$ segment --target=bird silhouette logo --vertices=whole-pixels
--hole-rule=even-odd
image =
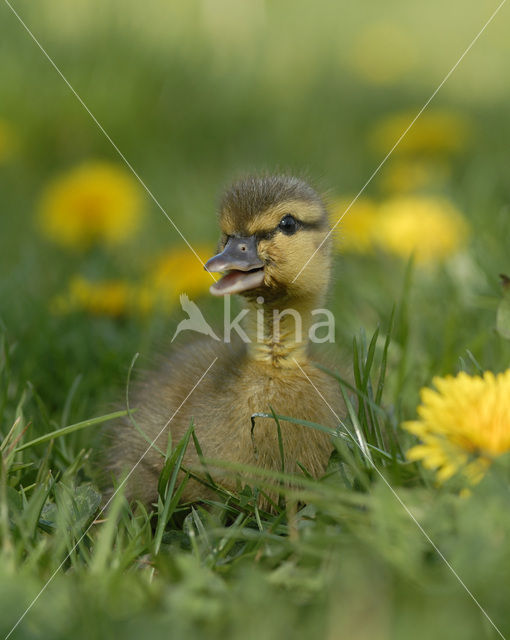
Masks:
[[[198,306],[194,302],[189,299],[188,295],[184,293],[180,295],[180,302],[182,309],[189,317],[180,322],[177,327],[171,342],[173,342],[182,331],[189,330],[201,333],[207,335],[216,340],[220,341],[220,339],[215,333],[205,319]]]

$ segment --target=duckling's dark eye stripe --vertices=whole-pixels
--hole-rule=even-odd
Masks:
[[[310,222],[298,221],[298,222],[300,226],[301,227],[308,230],[319,230],[325,228],[326,224],[324,220],[318,220],[314,222]]]
[[[257,241],[264,240],[269,240],[273,238],[279,230],[276,228],[269,231],[263,231],[254,233],[257,240]]]
[[[307,222],[296,219],[297,225],[297,230],[320,230],[326,228],[326,224],[324,221],[320,220],[313,222]],[[257,240],[268,240],[273,238],[277,233],[281,231],[278,225],[273,229],[266,231],[261,231],[254,234]]]

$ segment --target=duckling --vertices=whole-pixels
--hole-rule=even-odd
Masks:
[[[337,383],[313,364],[308,334],[314,319],[311,312],[323,305],[331,274],[331,252],[328,215],[321,197],[303,180],[285,175],[247,176],[233,184],[224,194],[219,211],[221,234],[218,253],[205,264],[206,270],[224,275],[209,288],[214,296],[241,295],[244,299],[244,340],[221,342],[211,335],[174,350],[157,372],[141,381],[132,403],[137,409],[135,419],[146,439],[126,420],[115,424],[107,453],[109,473],[119,477],[135,467],[126,483],[127,496],[148,504],[157,500],[158,479],[164,463],[161,450],[166,448],[169,432],[174,445],[183,437],[192,422],[204,458],[280,471],[282,462],[278,431],[274,419],[254,415],[274,412],[279,415],[317,423],[334,430],[338,425],[337,417],[345,413]],[[299,472],[302,467],[316,479],[324,473],[333,448],[330,437],[324,432],[303,425],[280,420],[285,472]],[[181,501],[198,501],[213,497],[211,490],[197,479],[188,479],[181,497]],[[233,472],[208,469],[215,482],[229,490],[239,487],[240,475]],[[191,439],[182,465],[200,475],[204,474],[194,443]],[[318,251],[300,275],[296,278],[308,258]],[[154,441],[156,446],[148,449],[148,442]]]

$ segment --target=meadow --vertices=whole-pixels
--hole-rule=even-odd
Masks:
[[[6,3],[0,3],[0,185],[2,217],[0,240],[0,636],[15,638],[283,638],[399,640],[410,638],[510,638],[508,587],[510,583],[510,288],[503,274],[510,277],[509,80],[508,72],[510,7],[504,6],[355,202],[354,198],[496,9],[496,2],[430,2],[424,7],[398,0],[353,4],[194,0],[188,3],[43,0],[36,5],[22,0],[11,3],[98,122],[94,121]],[[346,367],[335,373],[349,409],[333,438],[335,449],[324,479],[293,478],[293,489],[284,488],[285,472],[258,476],[258,483],[204,505],[177,504],[180,444],[168,453],[160,499],[152,510],[126,503],[121,490],[103,513],[94,462],[105,423],[124,404],[130,380],[153,366],[182,318],[178,294],[187,292],[213,324],[221,322],[223,303],[208,294],[209,279],[180,234],[205,258],[213,254],[217,238],[216,204],[224,186],[243,172],[277,170],[304,175],[325,194],[336,228],[334,278],[327,304],[336,317],[335,348]],[[259,510],[255,498],[270,480],[283,482],[276,514]]]

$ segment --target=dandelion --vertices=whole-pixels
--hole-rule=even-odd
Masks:
[[[338,247],[344,250],[364,253],[372,249],[375,241],[375,234],[378,217],[377,205],[370,199],[365,197],[359,199],[349,208],[354,198],[338,199],[331,208],[331,223],[333,227],[340,220],[335,229],[334,238]]]
[[[415,192],[444,183],[449,174],[449,169],[446,164],[438,162],[433,163],[419,160],[407,160],[397,159],[389,164],[380,175],[379,179],[379,183],[383,191],[396,194],[399,193],[410,193]]]
[[[424,264],[444,260],[457,252],[466,241],[468,230],[467,224],[460,212],[448,201],[437,198],[412,196],[406,197],[401,196],[387,200],[380,207],[375,231],[378,245],[383,249],[404,258],[414,254],[417,263]]]
[[[335,240],[339,248],[352,252],[369,253],[379,249],[406,259],[414,253],[416,262],[423,265],[443,260],[451,256],[461,248],[467,238],[468,226],[460,212],[448,201],[438,198],[414,196],[397,196],[378,204],[367,198],[360,198],[347,210],[352,200],[340,200],[333,206],[331,219],[333,225],[341,218]]]
[[[94,162],[82,165],[55,179],[45,190],[42,196],[40,206],[40,223],[45,234],[54,241],[64,246],[80,249],[85,249],[95,244],[115,245],[129,239],[137,230],[141,215],[141,195],[137,184],[129,173],[114,165],[103,162]]]
[[[464,149],[469,138],[470,128],[468,120],[460,114],[444,110],[435,110],[422,113],[396,147],[394,152],[398,154],[447,154],[456,153]],[[416,116],[416,112],[405,112],[388,116],[377,124],[371,135],[372,146],[378,153],[385,154],[392,148],[412,122]]]
[[[103,315],[117,317],[124,315],[135,308],[136,296],[136,289],[128,283],[122,280],[110,280],[99,282],[93,282],[77,275],[70,282],[68,292],[55,298],[53,302],[53,312],[58,313],[66,313],[82,311],[96,315]]]
[[[474,484],[481,480],[494,458],[510,450],[510,370],[496,375],[488,371],[481,376],[470,376],[463,372],[454,377],[434,378],[433,383],[436,389],[424,388],[421,392],[421,403],[418,409],[418,420],[404,423],[404,428],[418,437],[422,443],[411,448],[407,453],[408,460],[421,461],[425,468],[436,470],[437,482],[442,483],[460,471]]]
[[[158,309],[170,311],[175,307],[181,293],[186,293],[191,297],[196,297],[206,292],[212,283],[211,275],[204,271],[203,266],[188,248],[183,248],[162,255],[155,261],[142,281],[130,282],[120,279],[113,279],[93,282],[81,276],[76,276],[70,280],[67,292],[56,297],[52,303],[52,310],[56,313],[68,313],[80,311],[96,315],[119,317],[132,314],[144,315]],[[213,248],[199,246],[198,253],[204,261],[213,254]]]
[[[210,274],[205,271],[202,264],[214,254],[214,248],[209,246],[200,246],[195,249],[200,259],[187,247],[169,251],[157,258],[148,273],[141,288],[141,301],[145,301],[148,310],[156,303],[168,308],[174,306],[181,293],[186,293],[192,298],[207,292],[213,281]]]

